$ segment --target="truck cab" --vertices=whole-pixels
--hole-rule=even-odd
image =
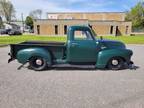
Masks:
[[[98,53],[99,49],[98,44],[97,46],[96,40],[93,35],[91,29],[88,27],[75,26],[70,28],[69,29],[67,41],[67,61],[70,62],[85,63],[96,62],[96,57]]]
[[[125,45],[121,42],[117,41],[106,40],[96,39],[96,37],[90,27],[84,26],[71,26],[68,28],[67,39],[66,43],[60,42],[25,42],[18,44],[14,44],[10,45],[11,49],[11,50],[10,54],[11,58],[9,62],[13,60],[13,59],[17,59],[19,63],[24,64],[28,62],[29,62],[31,68],[37,71],[39,71],[45,69],[46,67],[50,67],[54,64],[60,64],[64,63],[71,64],[78,64],[83,65],[87,64],[91,65],[95,65],[96,68],[108,68],[114,70],[118,70],[123,68],[125,63],[126,64],[130,64],[131,62],[131,57],[133,53],[131,50],[127,49]]]

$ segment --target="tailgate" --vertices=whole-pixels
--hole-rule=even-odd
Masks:
[[[15,45],[11,44],[10,47],[10,52],[7,54],[11,57],[10,58],[8,61],[8,63],[9,63],[15,59],[16,57],[15,49]]]

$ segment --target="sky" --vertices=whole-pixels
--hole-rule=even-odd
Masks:
[[[11,0],[14,6],[16,11],[16,15],[17,19],[21,19],[21,13],[23,13],[24,17],[28,16],[30,11],[37,9],[42,9],[43,11],[43,18],[46,18],[46,12],[123,12],[127,11],[131,9],[131,7],[135,6],[135,5],[139,0]]]

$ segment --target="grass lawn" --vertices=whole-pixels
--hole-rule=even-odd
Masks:
[[[117,40],[125,43],[126,44],[144,44],[144,34],[143,36],[141,35],[139,36],[120,36],[116,37],[112,36],[105,36],[104,39]]]
[[[44,41],[56,41],[65,42],[67,38],[63,36],[59,37],[61,36],[40,36],[28,35],[24,35],[22,36],[0,36],[0,45],[10,44],[23,42],[24,41],[29,41],[33,40]],[[144,44],[144,36],[120,36],[116,37],[112,36],[103,36],[104,39],[116,40],[121,41],[127,44]],[[99,38],[98,36],[97,38]]]
[[[60,37],[59,35],[58,37],[54,36],[42,36],[28,35],[25,35],[21,36],[0,36],[0,42],[1,46],[3,44],[11,44],[18,43],[26,41],[33,41],[31,40],[37,41],[35,40],[42,41],[58,41],[65,42],[66,41],[66,37],[62,36]]]

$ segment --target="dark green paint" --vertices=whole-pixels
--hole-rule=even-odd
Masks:
[[[55,47],[57,48],[50,46],[53,48],[52,52],[50,52],[49,53],[50,48],[49,50],[50,47],[47,47],[47,50],[42,47],[36,47],[26,48],[18,51],[16,58],[19,62],[23,64],[28,61],[31,57],[35,56],[39,56],[45,58],[49,64],[56,63],[72,63],[70,62],[79,63],[87,63],[91,62],[95,63],[96,67],[101,68],[107,67],[106,66],[108,61],[113,57],[119,57],[123,58],[126,62],[129,62],[133,53],[132,52],[131,50],[126,49],[125,45],[121,42],[116,41],[104,40],[98,40],[93,37],[95,37],[92,31],[89,27],[83,26],[70,26],[68,30],[68,34],[67,41],[64,47],[66,48]],[[74,37],[74,31],[77,31],[75,30],[84,31],[88,31],[90,34],[92,39],[90,40],[75,40]],[[51,53],[52,53],[54,57],[51,56]],[[63,54],[64,53],[66,54]]]
[[[41,48],[27,48],[29,49],[24,49],[19,51],[17,54],[17,56],[16,56],[18,61],[23,64],[27,62],[31,57],[36,57],[34,56],[42,57],[46,59],[48,64],[51,65],[52,61],[51,60],[51,56],[49,52]]]
[[[123,58],[126,62],[130,62],[130,58],[132,54],[132,51],[131,50],[123,49],[110,49],[106,50],[103,50],[99,52],[97,61],[96,66],[96,67],[100,68],[104,68],[107,64],[109,60],[113,57],[119,57]]]

